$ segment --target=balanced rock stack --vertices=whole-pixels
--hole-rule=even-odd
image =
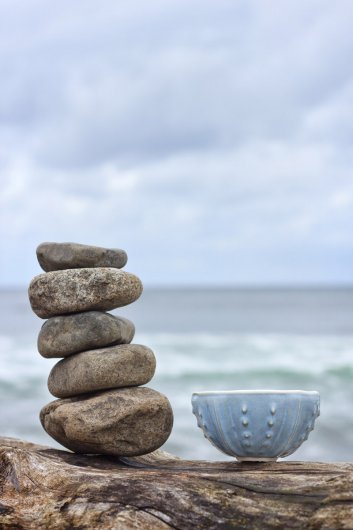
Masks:
[[[142,293],[142,285],[138,277],[121,269],[126,264],[127,256],[123,250],[102,248],[71,243],[42,243],[37,250],[38,261],[45,272],[32,279],[29,289],[29,298],[33,310],[40,318],[47,319],[38,336],[38,351],[46,358],[63,358],[52,368],[48,381],[49,391],[58,399],[44,406],[40,414],[41,423],[49,435],[66,447],[76,452],[130,456],[148,453],[160,447],[167,439],[172,429],[173,415],[170,404],[166,397],[155,390],[138,386],[148,383],[154,375],[156,363],[153,352],[145,346],[130,343],[134,335],[134,324],[128,320],[105,312],[134,302]]]

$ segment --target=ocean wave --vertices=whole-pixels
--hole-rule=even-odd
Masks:
[[[353,374],[353,336],[266,335],[258,334],[224,334],[188,333],[182,334],[152,333],[137,335],[134,342],[148,345],[154,350],[157,360],[157,374],[161,377],[169,378],[202,377],[216,377],[226,375],[248,377],[251,373],[254,377],[271,375],[301,377],[308,375],[314,377],[335,375],[348,379]],[[43,377],[58,360],[42,358],[36,350],[36,346],[32,340],[0,335],[0,348],[1,364],[0,381],[10,381],[17,382],[32,378]]]

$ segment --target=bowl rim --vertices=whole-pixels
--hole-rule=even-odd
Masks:
[[[274,394],[296,394],[314,396],[319,396],[319,391],[297,390],[284,390],[262,389],[256,389],[248,390],[223,390],[197,391],[192,393],[192,396],[223,395],[221,394],[230,395],[242,395],[265,394],[269,395]]]

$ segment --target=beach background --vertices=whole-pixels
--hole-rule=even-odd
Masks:
[[[175,425],[166,449],[185,458],[226,458],[204,439],[191,412],[190,398],[193,390],[259,388],[318,390],[321,394],[321,415],[307,442],[292,457],[296,459],[329,460],[353,460],[353,72],[353,1],[318,0],[266,0],[131,0],[127,2],[84,0],[49,2],[42,0],[4,0],[0,8],[0,434],[53,445],[40,426],[38,416],[41,407],[52,399],[45,386],[53,362],[40,357],[35,348],[41,322],[31,311],[26,293],[31,278],[41,272],[34,250],[42,242],[73,242],[127,250],[127,270],[139,276],[145,287],[142,297],[133,305],[114,312],[131,318],[136,326],[135,341],[153,348],[157,358],[157,371],[149,386],[167,394],[175,413]]]
[[[321,395],[321,414],[309,439],[290,459],[333,461],[353,460],[353,360],[353,289],[312,288],[290,289],[210,288],[206,289],[189,287],[184,289],[147,288],[140,299],[129,307],[118,309],[115,313],[131,318],[136,324],[135,342],[149,345],[157,356],[157,372],[150,385],[168,396],[174,410],[175,418],[174,429],[164,449],[184,458],[215,460],[227,458],[204,439],[192,413],[190,401],[192,392],[199,390],[272,388],[318,390]],[[25,289],[0,292],[0,352],[1,360],[0,387],[0,426],[2,435],[14,436],[53,446],[58,446],[41,428],[38,417],[39,409],[52,399],[46,388],[46,381],[50,368],[56,361],[42,358],[36,350],[36,338],[42,322],[31,312]]]

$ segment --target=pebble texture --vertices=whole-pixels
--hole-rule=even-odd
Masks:
[[[71,356],[58,362],[51,370],[48,380],[49,391],[56,397],[63,398],[106,389],[136,386],[148,383],[153,377],[156,366],[155,356],[151,350],[145,346],[134,344],[125,344],[108,348],[82,352]]]
[[[138,277],[130,273],[112,268],[83,268],[49,272],[34,277],[29,286],[29,297],[32,309],[41,319],[63,314],[94,310],[106,311],[132,303],[139,297],[143,289],[142,284]]]
[[[107,313],[94,311],[62,316],[52,317],[44,323],[38,337],[38,350],[43,357],[49,358],[66,357],[74,353],[96,348],[100,348],[114,344],[127,344],[131,342],[133,338],[135,329],[133,323],[127,319],[121,317],[117,317]]]
[[[120,249],[111,249],[74,243],[51,243],[46,242],[39,245],[37,249],[37,255],[38,261],[43,270],[47,272],[66,269],[81,268],[104,267],[123,268],[127,262],[127,255],[125,251]]]
[[[46,432],[65,447],[75,452],[94,454],[98,453],[121,456],[136,456],[151,452],[160,447],[167,439],[171,432],[173,421],[173,413],[169,402],[165,396],[151,389],[144,387],[112,390],[74,398],[60,399],[50,403],[43,408],[40,415],[41,422]]]

